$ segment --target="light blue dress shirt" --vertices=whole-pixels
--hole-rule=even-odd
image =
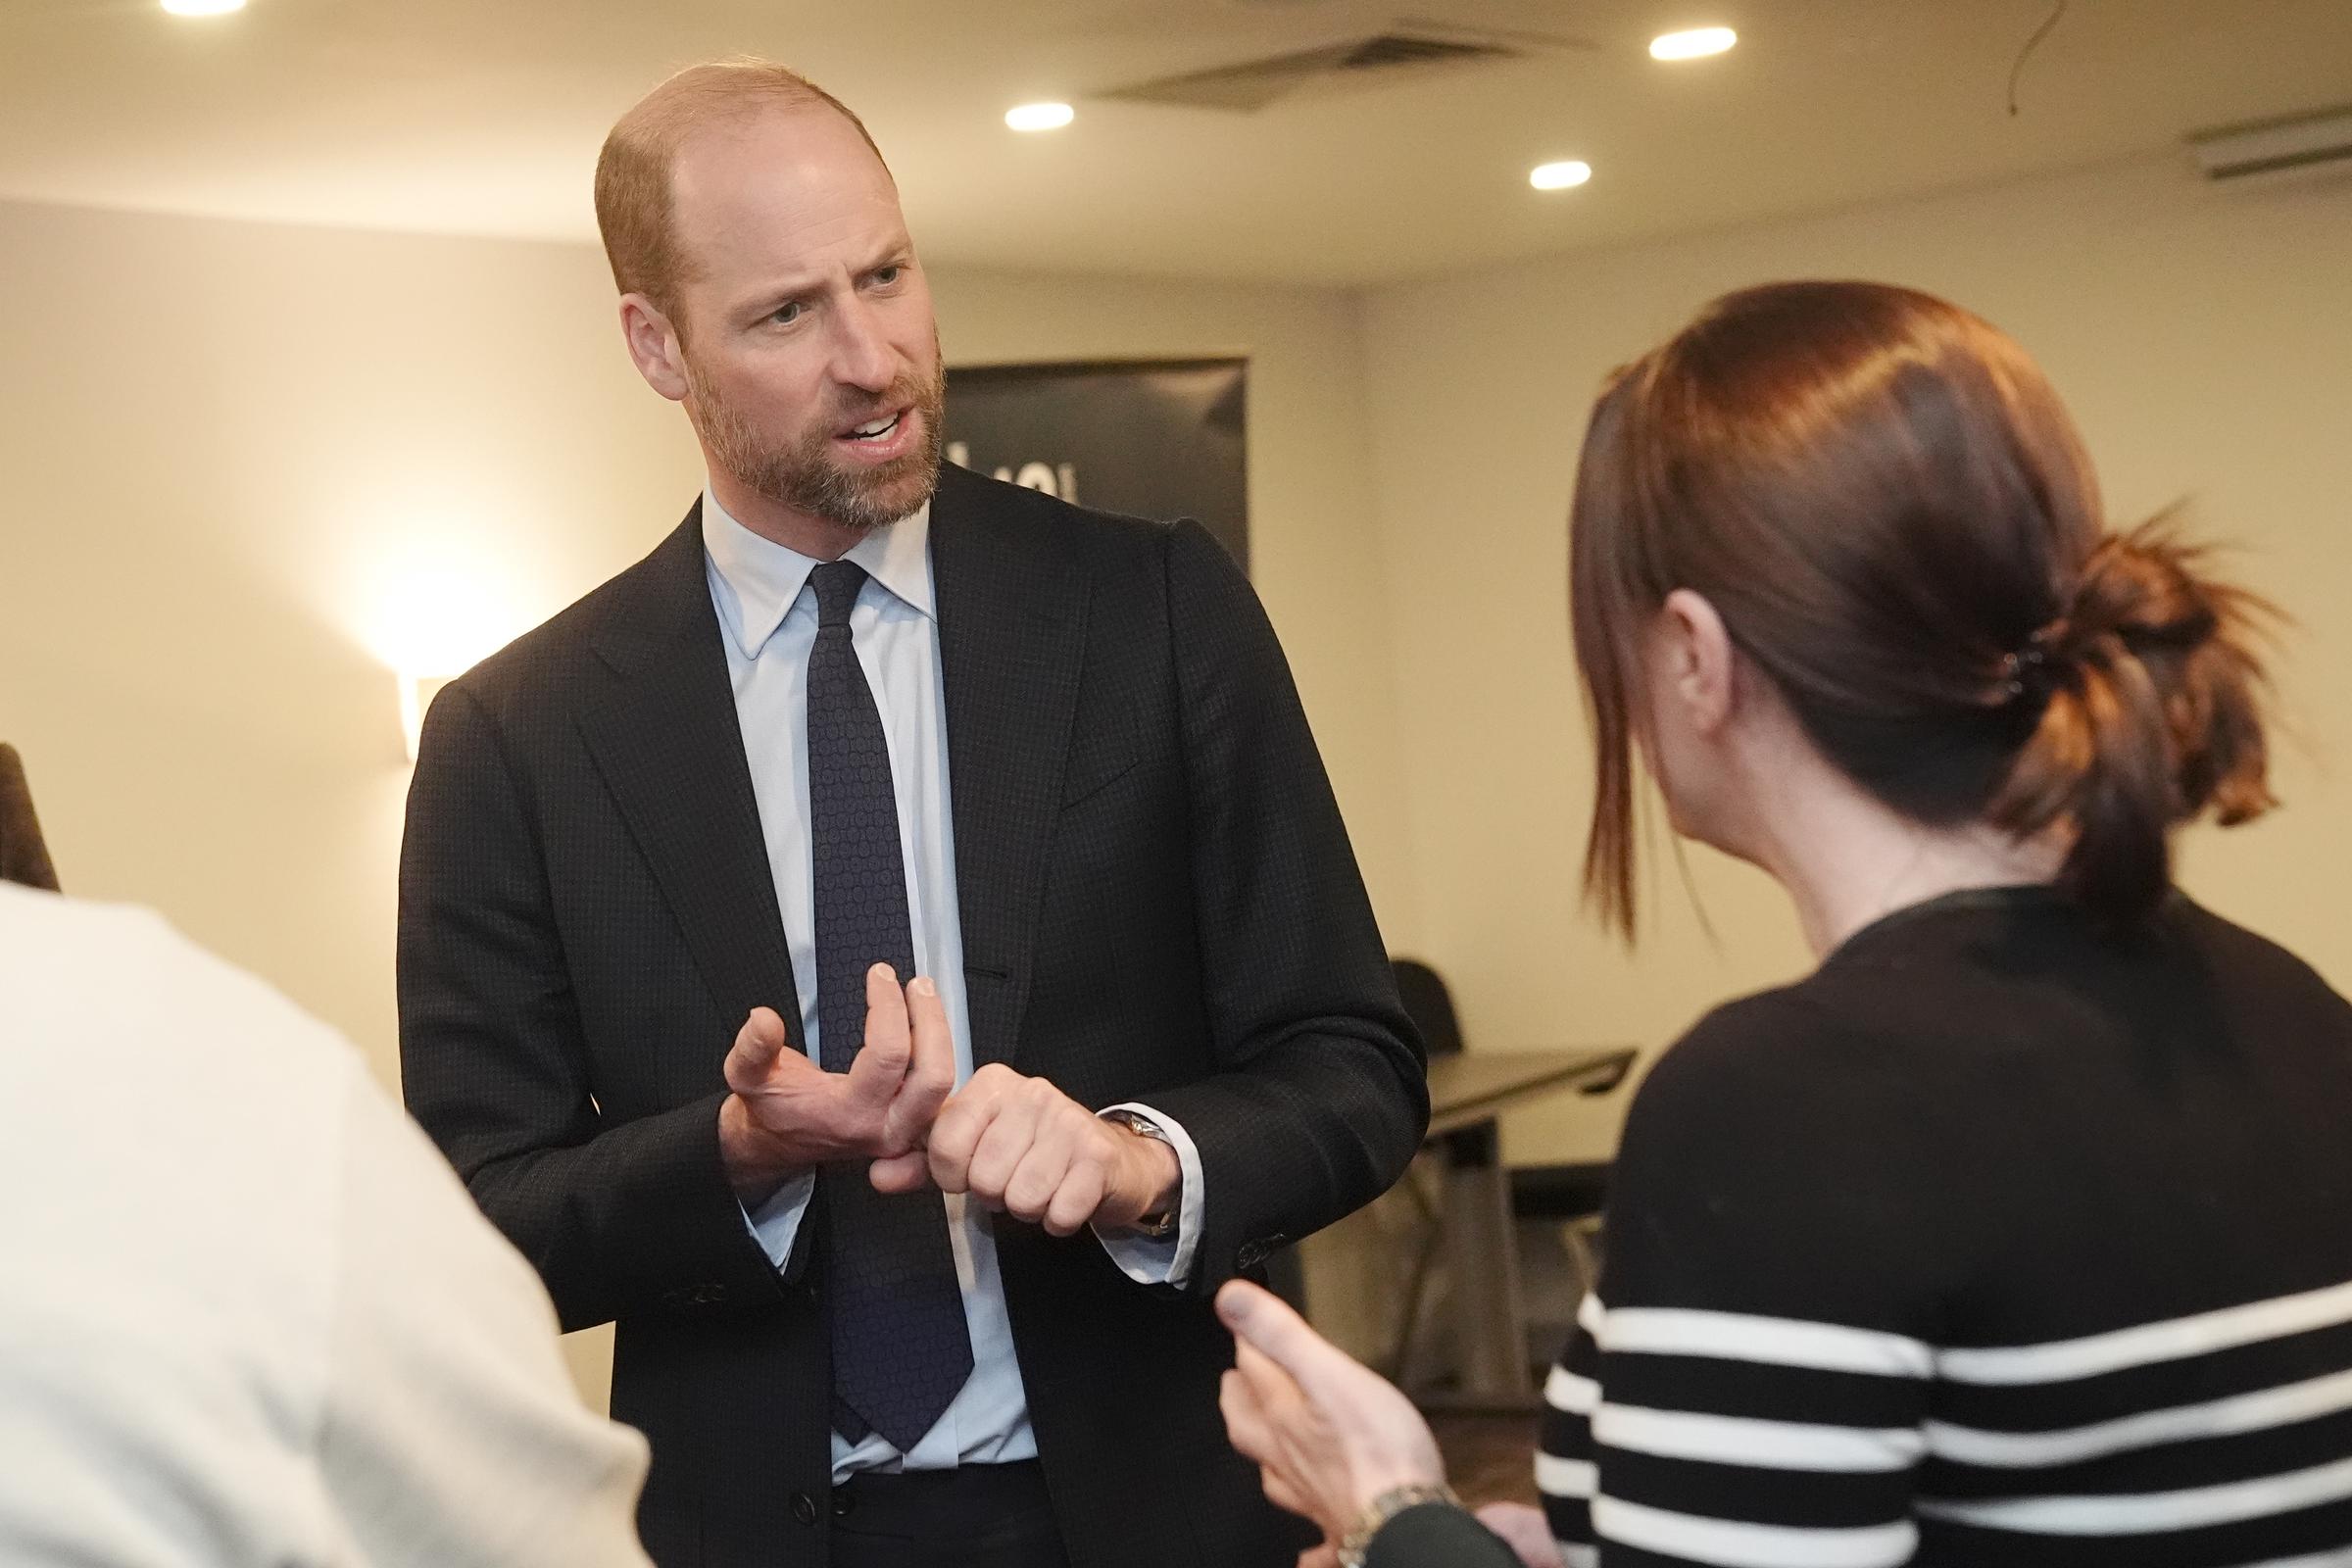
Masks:
[[[956,868],[946,724],[926,508],[863,538],[845,556],[869,573],[851,614],[852,641],[880,711],[892,764],[917,971],[934,979],[955,1041],[958,1086],[973,1072]],[[801,1004],[803,1038],[812,1057],[819,1050],[807,743],[807,667],[818,624],[814,596],[805,585],[817,561],[753,533],[729,515],[707,488],[701,514],[710,590],[721,625],[736,706]],[[905,1454],[876,1434],[855,1444],[833,1436],[834,1479],[866,1470],[932,1469],[1030,1459],[1037,1450],[1010,1332],[989,1211],[950,1194],[945,1203],[974,1358],[973,1375],[934,1427]],[[1163,1240],[1109,1234],[1100,1239],[1119,1268],[1141,1284],[1181,1284],[1190,1277],[1204,1197],[1199,1151],[1180,1125],[1143,1104],[1126,1104],[1165,1132],[1183,1170],[1177,1233]],[[778,1268],[787,1260],[815,1183],[810,1174],[789,1182],[746,1218]]]

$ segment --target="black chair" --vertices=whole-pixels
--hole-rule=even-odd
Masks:
[[[1551,1221],[1566,1227],[1579,1271],[1588,1282],[1597,1276],[1601,1214],[1605,1205],[1610,1164],[1574,1162],[1513,1169],[1508,1173],[1513,1218]],[[1391,965],[1403,1008],[1416,1025],[1432,1057],[1457,1054],[1464,1049],[1459,1021],[1446,982],[1433,966],[1415,958],[1395,958]],[[1412,1345],[1419,1328],[1422,1302],[1443,1237],[1439,1216],[1426,1192],[1408,1177],[1403,1185],[1422,1213],[1424,1231],[1411,1273],[1403,1319],[1390,1370],[1391,1380],[1402,1385]],[[1621,1087],[1634,1064],[1635,1053],[1629,1050],[1610,1071],[1579,1086],[1579,1093],[1590,1096],[1607,1095]],[[1494,1150],[1449,1150],[1450,1157],[1497,1157]],[[1474,1131],[1446,1135],[1445,1143],[1490,1136]]]

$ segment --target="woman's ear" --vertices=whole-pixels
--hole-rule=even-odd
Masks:
[[[1690,728],[1699,736],[1714,737],[1729,722],[1736,705],[1736,651],[1721,615],[1705,597],[1688,588],[1670,591],[1660,611],[1658,651],[1665,679],[1657,684],[1664,696],[1679,705]]]

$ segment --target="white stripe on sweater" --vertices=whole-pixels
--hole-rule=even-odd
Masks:
[[[1599,1403],[1600,1390],[1597,1382],[1569,1373],[1564,1366],[1555,1365],[1548,1374],[1544,1392],[1544,1400],[1552,1408],[1567,1414],[1589,1416]]]
[[[1578,1500],[1591,1499],[1597,1490],[1597,1472],[1595,1464],[1590,1461],[1574,1460],[1539,1451],[1535,1463],[1535,1478],[1539,1491],[1548,1496]]]
[[[1916,1527],[1908,1520],[1868,1527],[1817,1529],[1759,1525],[1681,1513],[1599,1495],[1591,1507],[1595,1534],[1605,1541],[1723,1568],[1893,1568],[1910,1560],[1917,1545]]]
[[[2010,1386],[2068,1381],[2175,1360],[2352,1322],[2352,1281],[2342,1285],[2074,1340],[2018,1347],[1941,1349],[1935,1357],[1935,1371],[1945,1380],[1978,1385]]]
[[[1831,1371],[1924,1379],[1935,1370],[1935,1351],[1922,1341],[1890,1333],[1816,1322],[1704,1310],[1668,1308],[1618,1308],[1605,1311],[1596,1339],[1604,1353],[1641,1353],[1705,1357]]]
[[[1927,1444],[1915,1428],[1877,1429],[1682,1412],[1603,1403],[1592,1419],[1594,1446],[1659,1457],[1768,1469],[1830,1473],[1889,1473],[1909,1469],[1923,1456]]]
[[[2052,1431],[2025,1433],[1984,1430],[1929,1421],[1925,1427],[1930,1451],[1937,1457],[1971,1465],[2005,1468],[2032,1468],[2064,1465],[2167,1444],[2257,1432],[2352,1409],[2352,1369],[2321,1378],[2189,1405],[2147,1411],[2091,1425]]]
[[[2107,1537],[2191,1530],[2250,1520],[2352,1497],[2352,1458],[2308,1469],[2234,1483],[2164,1493],[2100,1495],[2035,1496],[1966,1501],[1920,1498],[1915,1507],[1921,1515],[1967,1525],[2041,1535]]]

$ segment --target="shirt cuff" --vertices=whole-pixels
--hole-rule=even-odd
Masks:
[[[741,1204],[747,1226],[775,1268],[781,1272],[790,1256],[805,1213],[815,1185],[815,1171],[808,1171],[786,1181],[756,1208]]]
[[[1191,1278],[1200,1231],[1204,1200],[1204,1182],[1199,1149],[1178,1121],[1143,1103],[1128,1102],[1107,1107],[1099,1115],[1114,1111],[1131,1112],[1164,1133],[1180,1163],[1181,1181],[1176,1230],[1169,1237],[1152,1238],[1128,1232],[1105,1233],[1098,1227],[1095,1233],[1113,1262],[1136,1283],[1184,1287]]]

